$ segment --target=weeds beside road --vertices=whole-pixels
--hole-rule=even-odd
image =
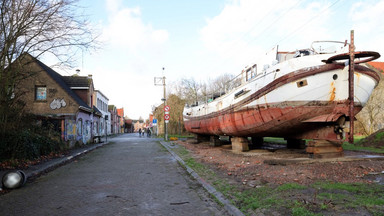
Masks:
[[[361,162],[324,163],[307,165],[299,164],[290,166],[274,165],[265,165],[262,161],[266,157],[246,157],[240,154],[234,154],[226,148],[212,147],[202,144],[195,145],[182,142],[174,142],[175,146],[172,150],[180,156],[186,163],[205,180],[211,184],[244,213],[248,215],[346,215],[384,215],[384,186],[380,180],[378,184],[376,180],[383,177],[380,171],[384,170],[383,161],[378,161],[374,163],[367,161]],[[333,178],[329,176],[338,174],[342,176],[349,172],[358,175],[359,170],[367,176],[354,176],[354,179],[345,179],[345,181],[337,181],[338,178]],[[281,177],[274,176],[277,170],[282,170]],[[302,175],[310,181],[300,181]],[[310,173],[314,168],[321,172]],[[364,170],[371,170],[371,175]],[[350,178],[352,175],[344,175]],[[368,175],[372,179],[366,179]]]

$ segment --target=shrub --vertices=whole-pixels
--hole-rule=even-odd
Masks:
[[[65,143],[60,140],[60,133],[55,132],[51,129],[35,125],[31,125],[27,127],[21,127],[20,129],[12,131],[8,131],[4,134],[2,134],[3,140],[0,144],[0,161],[4,160],[15,159],[28,159],[28,160],[37,158],[43,155],[47,155],[53,152],[57,152],[66,149]]]

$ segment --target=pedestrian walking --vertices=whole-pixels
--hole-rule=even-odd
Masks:
[[[151,132],[150,128],[147,128],[147,137],[150,137],[151,136]]]
[[[141,138],[141,133],[142,131],[140,127],[139,129],[138,133],[139,131],[139,135]]]

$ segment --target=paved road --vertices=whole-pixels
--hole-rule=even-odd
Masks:
[[[187,175],[185,170],[179,166],[173,158],[155,139],[141,138],[136,134],[127,134],[111,139],[112,143],[93,151],[71,163],[57,169],[41,177],[19,189],[13,191],[0,197],[0,215],[220,215],[227,214],[218,205],[208,198],[207,193],[194,181]]]

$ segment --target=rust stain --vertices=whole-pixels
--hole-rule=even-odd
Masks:
[[[354,74],[356,77],[355,81],[357,85],[359,84],[361,75],[360,73],[354,72]]]
[[[268,104],[266,95],[262,96],[264,97],[265,106],[266,110],[268,108]]]
[[[330,99],[328,100],[333,101],[334,101],[336,96],[336,87],[334,86],[334,82],[332,82],[331,85],[330,95]]]

